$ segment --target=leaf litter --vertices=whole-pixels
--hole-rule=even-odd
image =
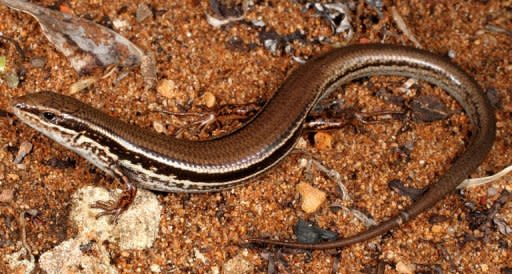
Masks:
[[[130,67],[138,65],[152,59],[147,57],[142,50],[127,39],[112,30],[88,20],[69,14],[56,11],[32,3],[16,0],[0,0],[0,3],[11,8],[28,14],[34,17],[40,25],[43,33],[50,42],[68,59],[75,71],[81,74],[89,74],[99,68],[102,69],[112,65],[124,67]],[[146,64],[141,67],[143,76],[151,78],[155,73],[155,64],[149,66]],[[151,88],[152,81],[145,81],[147,88]]]

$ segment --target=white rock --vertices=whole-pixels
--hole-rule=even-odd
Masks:
[[[160,219],[162,208],[157,199],[155,194],[149,191],[139,189],[136,197],[134,201],[127,210],[120,215],[116,224],[111,223],[111,216],[96,217],[100,210],[90,206],[98,201],[107,201],[111,199],[116,199],[120,193],[120,189],[112,196],[109,191],[102,188],[96,187],[86,187],[77,191],[73,196],[73,204],[70,217],[79,230],[77,235],[83,235],[88,238],[101,242],[107,240],[118,244],[122,250],[131,249],[144,249],[152,246],[158,234]]]
[[[109,254],[103,245],[97,242],[91,241],[83,237],[81,238],[68,240],[63,242],[56,247],[42,254],[39,260],[40,267],[49,274],[68,273],[107,273],[114,274],[118,273],[115,267],[110,264]]]
[[[32,273],[35,267],[35,264],[33,258],[30,260],[26,259],[22,259],[27,257],[26,254],[27,254],[26,249],[22,248],[20,250],[11,254],[6,254],[4,258],[4,260],[14,273],[22,273],[27,274]]]

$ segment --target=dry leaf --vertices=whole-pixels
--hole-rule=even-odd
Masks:
[[[413,112],[414,118],[424,122],[430,122],[438,120],[446,119],[451,113],[450,109],[438,98],[434,96],[425,95],[421,95],[414,99],[411,103],[411,108]]]
[[[105,67],[113,64],[123,66],[129,66],[136,65],[140,63],[144,55],[143,51],[125,38],[111,30],[88,20],[77,17],[70,14],[63,13],[45,8],[38,5],[23,1],[13,0],[0,0],[1,3],[9,7],[29,14],[35,18],[39,23],[44,34],[50,42],[54,44],[56,48],[66,56],[71,63],[72,67],[79,73],[86,73],[98,67]]]

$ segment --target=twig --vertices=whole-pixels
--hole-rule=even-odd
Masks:
[[[319,171],[323,173],[337,184],[341,192],[341,196],[342,200],[351,200],[348,190],[341,180],[341,176],[336,170],[329,168],[325,166],[319,161],[315,159],[312,159],[312,162]]]
[[[24,50],[23,49],[17,41],[11,38],[4,36],[0,34],[0,40],[4,40],[5,41],[13,44],[16,50],[20,56],[19,60],[20,59],[21,59],[20,64],[26,59],[26,55]]]
[[[503,33],[508,35],[511,36],[512,36],[512,30],[503,28],[492,24],[489,24],[485,26],[485,29],[491,32],[499,33]]]
[[[330,205],[330,207],[333,207],[340,208],[346,212],[350,213],[351,214],[357,219],[363,223],[367,228],[370,227],[374,226],[378,224],[373,218],[368,216],[359,210],[352,208],[347,207],[339,203],[335,202]]]
[[[485,177],[469,179],[464,180],[457,188],[458,189],[466,188],[470,187],[474,187],[486,184],[497,180],[511,172],[512,172],[512,164],[504,169],[497,173],[493,175]]]
[[[372,218],[368,216],[362,212],[356,209],[351,208],[341,207],[343,208],[351,213],[367,227],[377,226],[375,225],[379,224]]]
[[[421,45],[410,31],[407,26],[405,22],[397,10],[395,6],[394,5],[391,9],[392,16],[397,26],[410,41],[418,48],[423,48],[422,45]]]
[[[25,215],[27,212],[28,211],[24,211],[20,213],[18,222],[19,221],[21,229],[21,238],[22,244],[25,249],[29,255],[30,256],[30,260],[33,264],[34,260],[35,260],[30,247],[27,242],[26,235],[26,228]]]

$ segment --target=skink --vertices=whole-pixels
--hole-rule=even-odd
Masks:
[[[122,179],[127,187],[123,197],[116,202],[98,204],[108,214],[118,215],[131,204],[137,187],[166,192],[205,192],[218,191],[235,186],[267,170],[285,157],[293,147],[301,132],[302,125],[309,112],[319,100],[340,86],[353,80],[374,75],[394,75],[416,78],[440,86],[462,106],[471,123],[471,134],[467,148],[453,163],[450,167],[423,195],[404,211],[362,233],[330,242],[310,244],[261,239],[249,239],[249,242],[310,249],[327,249],[341,247],[368,239],[386,232],[431,207],[452,191],[482,162],[492,147],[495,137],[495,118],[494,111],[477,83],[457,66],[446,59],[426,51],[394,45],[366,44],[340,48],[314,58],[294,71],[283,83],[264,107],[250,123],[222,138],[202,142],[176,139],[143,129],[109,116],[99,110],[70,97],[51,92],[39,92],[15,98],[12,103],[13,112],[24,122],[69,149],[74,151],[107,173]]]

